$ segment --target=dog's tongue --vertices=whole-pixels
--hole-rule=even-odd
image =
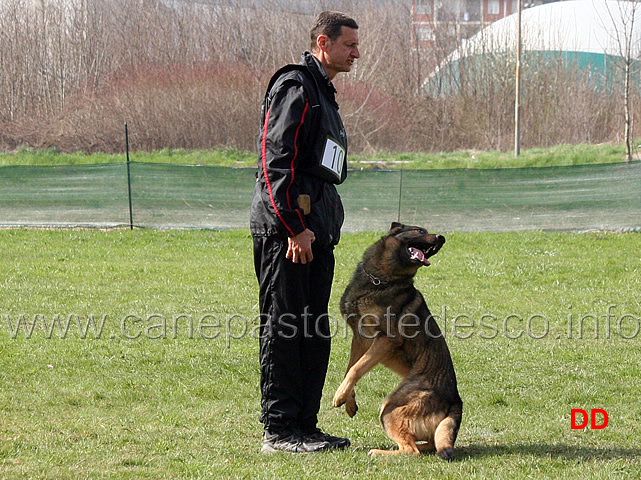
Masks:
[[[430,266],[430,262],[427,259],[422,251],[413,247],[409,247],[410,257],[411,259],[420,261],[423,265],[428,266]]]

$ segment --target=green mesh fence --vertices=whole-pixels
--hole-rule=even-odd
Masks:
[[[574,167],[481,170],[371,171],[352,171],[344,184],[339,187],[346,211],[345,231],[385,231],[393,220],[422,225],[433,231],[488,231],[543,230],[573,231],[604,230],[624,231],[641,230],[641,163],[598,165]],[[0,226],[63,227],[116,227],[130,224],[126,163],[71,166],[0,166]],[[255,181],[255,170],[218,167],[130,163],[133,223],[137,227],[227,229],[248,227],[249,206]]]
[[[399,217],[403,223],[423,225],[434,231],[495,231],[540,230],[575,231],[594,230],[638,230],[641,226],[641,163],[563,167],[481,170],[475,169],[380,172],[354,172],[342,192],[348,211],[348,230],[370,230],[369,226],[375,226],[378,231],[389,225],[384,219]]]

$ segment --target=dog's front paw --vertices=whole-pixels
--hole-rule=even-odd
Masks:
[[[333,405],[336,409],[340,407],[346,403],[348,399],[347,394],[346,396],[344,392],[343,393],[339,387],[333,398]]]
[[[340,386],[333,399],[333,406],[337,408],[345,405],[346,412],[351,418],[355,415],[358,409],[357,404],[355,400],[355,392],[353,389],[349,392],[345,392]]]
[[[346,412],[350,417],[354,417],[358,410],[358,406],[355,399],[355,392],[356,391],[352,390],[351,395],[349,395],[345,403],[345,406]]]

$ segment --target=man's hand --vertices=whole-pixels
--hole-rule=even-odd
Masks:
[[[311,244],[315,241],[315,235],[311,230],[305,229],[304,231],[293,237],[288,237],[288,249],[286,254],[286,258],[291,260],[295,263],[300,263],[305,264],[312,261],[313,257]]]

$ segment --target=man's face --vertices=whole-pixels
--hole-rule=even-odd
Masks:
[[[323,65],[330,79],[333,79],[336,74],[340,72],[349,72],[355,60],[360,57],[358,46],[358,30],[343,26],[340,35],[333,41],[326,37],[324,43],[324,60]]]

